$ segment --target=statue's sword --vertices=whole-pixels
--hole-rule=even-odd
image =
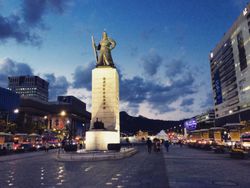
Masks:
[[[92,37],[92,46],[93,48],[96,61],[97,64],[98,62],[98,56],[95,43],[94,38],[92,35],[91,39]]]

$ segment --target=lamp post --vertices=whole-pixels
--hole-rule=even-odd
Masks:
[[[72,134],[71,133],[70,122],[71,124],[70,120],[67,120],[66,125],[66,127],[68,134],[69,139],[71,139]]]
[[[85,131],[86,133],[85,129],[85,125],[86,124],[82,123],[83,129],[82,137],[86,136],[85,135]]]
[[[6,116],[6,128],[7,128],[9,123],[9,119],[10,111],[7,111]],[[19,112],[19,108],[18,110],[17,108],[13,110],[14,115],[15,114],[18,114]]]

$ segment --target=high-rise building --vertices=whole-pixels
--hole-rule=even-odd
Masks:
[[[239,122],[243,120],[250,120],[250,3],[248,6],[244,9],[242,13],[233,24],[230,29],[226,32],[221,40],[217,45],[211,52],[209,57],[210,61],[211,75],[215,109],[215,125],[222,125],[228,123]]]
[[[22,96],[26,96],[38,99],[44,101],[48,101],[48,87],[49,83],[41,78],[37,76],[16,76],[12,77],[8,77],[8,88],[13,91],[14,91]]]

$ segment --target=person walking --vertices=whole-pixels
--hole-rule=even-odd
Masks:
[[[156,152],[160,152],[161,146],[160,140],[158,138],[155,144],[156,144]]]
[[[169,150],[169,141],[167,140],[165,140],[164,145],[165,146],[167,153]]]
[[[49,148],[49,143],[47,141],[45,144],[45,152],[48,152]]]
[[[146,145],[147,143],[148,153],[151,153],[152,149],[152,142],[149,137],[148,139],[147,137]]]

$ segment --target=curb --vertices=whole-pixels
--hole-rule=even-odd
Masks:
[[[61,162],[74,161],[87,161],[85,162],[94,161],[112,160],[116,160],[126,158],[131,156],[137,153],[138,152],[135,148],[131,148],[125,151],[108,153],[78,153],[80,154],[74,153],[63,153],[59,154],[56,156],[56,160]]]

